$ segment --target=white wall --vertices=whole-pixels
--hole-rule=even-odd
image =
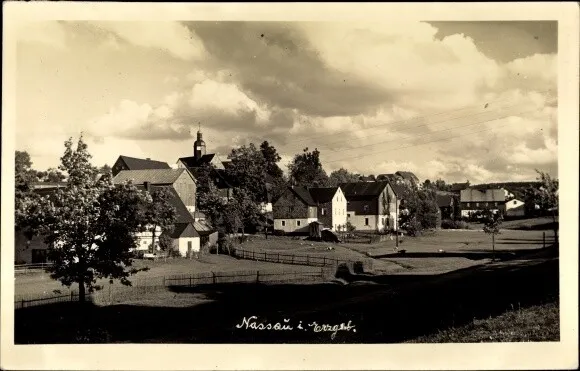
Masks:
[[[282,230],[287,233],[296,232],[308,232],[310,223],[317,220],[317,218],[303,218],[299,219],[274,219],[274,230]],[[282,226],[282,221],[285,221],[285,226]],[[300,222],[300,226],[296,225],[298,220]]]
[[[511,216],[524,216],[525,214],[525,207],[523,206],[526,204],[522,201],[515,199],[510,201],[509,201],[505,203],[506,209],[506,215]]]
[[[332,227],[331,225],[332,230],[337,230],[337,226],[341,226],[346,225],[347,219],[347,203],[343,193],[340,187],[339,187],[336,193],[333,198],[332,203]]]
[[[200,250],[200,238],[198,237],[183,237],[178,239],[178,248],[179,252],[182,257],[186,257],[188,252],[188,242],[191,242],[193,252],[199,252]]]

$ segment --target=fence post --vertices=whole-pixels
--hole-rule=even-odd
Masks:
[[[72,303],[73,299],[73,292],[72,289],[70,293],[71,295],[70,300]]]
[[[257,270],[256,273],[256,283],[259,283],[259,270]]]
[[[324,278],[324,267],[321,267],[321,276],[319,277]]]
[[[292,256],[291,263],[294,264],[294,260],[295,256],[294,254],[290,255]]]
[[[277,260],[278,263],[280,263],[280,253],[278,253]]]
[[[543,232],[543,248],[547,247],[546,246],[546,244],[545,241],[546,243],[545,238],[545,232]]]
[[[192,276],[190,276],[189,279],[189,287],[192,287]]]
[[[215,286],[216,283],[216,277],[215,272],[212,271],[211,274],[212,272],[212,281]]]
[[[309,255],[306,255],[306,264],[309,265],[310,265],[309,262]]]

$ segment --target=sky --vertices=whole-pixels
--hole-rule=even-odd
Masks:
[[[18,33],[16,84],[16,149],[28,151],[37,170],[58,166],[67,137],[77,138],[83,132],[95,165],[113,164],[119,155],[154,159],[174,164],[179,157],[192,156],[196,130],[201,126],[208,153],[218,153],[223,160],[235,146],[267,140],[282,154],[282,167],[305,148],[319,150],[324,168],[328,173],[342,167],[356,173],[376,175],[404,170],[413,172],[421,179],[480,182],[535,180],[535,168],[557,176],[557,22],[361,22],[186,22],[44,21],[25,24]]]

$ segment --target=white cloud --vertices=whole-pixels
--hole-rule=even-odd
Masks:
[[[423,106],[455,107],[472,103],[477,99],[476,93],[479,88],[493,85],[499,75],[499,67],[496,62],[488,58],[477,50],[472,40],[461,35],[452,35],[440,41],[434,38],[436,29],[425,23],[407,24],[344,24],[325,23],[323,24],[307,24],[302,26],[310,41],[328,65],[342,72],[347,76],[351,74],[363,80],[400,94],[398,102],[408,107]]]
[[[125,41],[137,46],[160,49],[168,52],[178,58],[186,60],[196,60],[205,57],[205,49],[202,42],[195,33],[179,22],[162,21],[158,22],[146,22],[140,21],[122,22],[104,21],[102,22],[92,22],[93,25],[111,32]]]

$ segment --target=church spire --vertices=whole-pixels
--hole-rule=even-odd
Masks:
[[[194,158],[199,159],[206,154],[206,147],[205,143],[202,138],[201,126],[200,122],[198,122],[198,126],[197,139],[194,143]]]

